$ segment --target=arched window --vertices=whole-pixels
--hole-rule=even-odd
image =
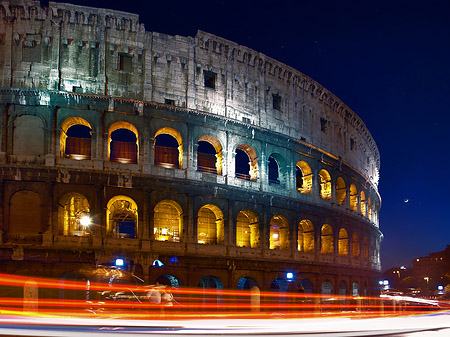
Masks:
[[[306,219],[301,221],[300,222],[298,228],[298,251],[308,253],[313,253],[314,251],[314,227],[311,221]]]
[[[239,213],[237,217],[236,230],[236,245],[239,247],[244,247],[259,248],[259,222],[257,215],[252,211],[248,210],[244,210]]]
[[[338,177],[336,187],[336,191],[337,203],[342,205],[344,203],[346,195],[346,186],[344,181],[342,177]]]
[[[364,260],[367,260],[369,255],[368,248],[368,242],[367,237],[363,237],[363,256]]]
[[[127,122],[122,121],[114,123],[110,128],[108,136],[109,148],[109,160],[114,162],[127,163],[137,163],[138,153],[138,133],[136,128],[131,124]]]
[[[237,285],[237,289],[244,290],[249,290],[256,286],[257,288],[258,286],[258,282],[254,279],[251,277],[244,277],[240,278]]]
[[[338,252],[339,255],[342,256],[348,256],[348,236],[347,231],[343,228],[341,228],[339,232]]]
[[[366,202],[365,195],[364,191],[361,191],[361,197],[360,204],[361,214],[364,216],[366,216]]]
[[[307,163],[303,161],[299,161],[296,166],[296,185],[297,191],[303,194],[311,194],[312,188],[312,172],[310,167]]]
[[[339,295],[344,296],[346,296],[348,291],[348,287],[346,281],[342,280],[339,285]]]
[[[321,170],[319,173],[320,196],[323,199],[327,200],[331,200],[331,195],[332,191],[331,186],[331,177],[327,170]]]
[[[203,288],[218,289],[223,289],[223,283],[219,278],[210,275],[210,276],[203,277],[200,281],[198,285],[199,288]]]
[[[211,204],[204,205],[206,206],[201,207],[198,213],[197,227],[197,231],[198,243],[205,244],[223,244],[224,240],[224,225],[223,214],[221,210],[216,206]]]
[[[314,292],[314,286],[311,280],[307,279],[302,279],[299,284],[299,292],[307,294],[313,294]]]
[[[321,234],[321,254],[333,254],[333,231],[331,226],[327,224],[322,225]]]
[[[321,290],[321,294],[326,295],[332,295],[333,293],[333,284],[328,280],[326,280],[322,282]]]
[[[138,210],[137,205],[133,199],[123,195],[119,195],[112,198],[107,205],[107,231],[115,237],[118,238],[135,238],[137,233],[138,215]]]
[[[154,234],[155,240],[160,241],[179,242],[181,238],[180,233],[182,233],[182,210],[180,206],[175,201],[169,200],[163,200],[156,205],[154,209]]]
[[[13,155],[34,156],[45,155],[44,144],[44,125],[42,121],[39,117],[30,115],[18,116],[14,121],[13,136]]]
[[[223,162],[222,146],[218,140],[211,136],[203,136],[198,140],[197,157],[197,171],[221,175],[222,173],[222,160]]]
[[[157,131],[155,135],[155,141],[154,164],[158,166],[169,168],[182,168],[183,154],[183,150],[181,134],[177,131],[171,128],[166,127]]]
[[[63,196],[58,203],[59,209],[58,213],[59,221],[58,221],[62,234],[66,235],[83,236],[89,234],[90,214],[90,206],[88,200],[82,195],[78,193],[71,193]]]
[[[352,296],[356,297],[359,296],[360,291],[359,284],[357,282],[353,282],[352,289]]]
[[[280,215],[276,215],[271,218],[270,224],[270,249],[285,250],[289,250],[289,226],[288,222],[286,218]]]
[[[64,157],[79,160],[91,159],[91,138],[92,130],[90,124],[85,119],[78,117],[73,117],[65,120],[61,126],[60,146],[61,152],[61,156]]]
[[[279,175],[279,167],[277,162],[271,155],[268,160],[268,180],[269,184],[280,184]]]
[[[257,164],[257,158],[256,151],[250,146],[246,144],[241,144],[236,148],[235,157],[235,172],[236,178],[247,180],[255,181],[258,175]]]
[[[352,248],[353,252],[352,253],[353,257],[359,257],[360,255],[360,242],[358,233],[354,232],[353,234],[352,243]]]
[[[350,208],[351,210],[356,212],[358,208],[358,193],[355,185],[351,183],[350,188]]]
[[[368,216],[369,220],[373,220],[373,212],[372,205],[370,197],[368,199]]]

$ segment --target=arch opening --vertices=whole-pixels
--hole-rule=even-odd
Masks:
[[[271,218],[270,224],[270,249],[279,250],[289,250],[289,226],[286,218],[280,215],[276,215]]]
[[[341,256],[348,256],[348,234],[346,230],[347,229],[341,228],[339,232],[338,250],[338,254]]]
[[[89,234],[89,227],[83,222],[86,218],[90,220],[90,206],[88,200],[82,195],[78,193],[71,193],[63,196],[60,200],[58,205],[59,207],[58,212],[60,233],[61,231],[63,235],[78,236],[84,236]]]
[[[364,191],[361,191],[360,207],[361,213],[364,216],[366,216],[366,200]]]
[[[270,156],[268,160],[268,180],[269,184],[275,184],[279,185],[280,184],[279,175],[279,166],[277,162],[273,157],[274,156]]]
[[[64,157],[77,160],[87,160],[91,158],[91,147],[92,129],[89,123],[85,119],[78,117],[73,117],[65,120],[61,126],[60,144],[61,152],[61,157]]]
[[[236,224],[236,245],[239,247],[244,247],[259,248],[259,221],[258,217],[255,212],[248,210],[243,210],[238,213]]]
[[[360,242],[358,233],[354,232],[353,234],[352,243],[352,253],[353,257],[359,257],[360,255]]]
[[[312,171],[310,167],[307,163],[303,161],[299,161],[296,166],[296,187],[298,192],[304,194],[311,194],[312,188]]]
[[[322,282],[321,289],[321,294],[326,295],[332,295],[333,293],[333,284],[328,280],[326,280]]]
[[[169,127],[165,127],[157,131],[155,135],[155,141],[154,164],[157,166],[168,168],[176,168],[178,169],[183,167],[183,146],[181,134],[177,131]]]
[[[346,196],[346,187],[345,182],[342,177],[338,177],[336,185],[336,193],[337,203],[341,205],[344,203]]]
[[[298,228],[298,251],[308,253],[313,253],[314,251],[314,227],[311,221],[306,219],[300,221]]]
[[[217,206],[210,204],[202,206],[198,212],[197,225],[197,239],[198,243],[203,244],[223,244],[224,240],[224,224],[223,213]]]
[[[248,277],[243,277],[239,279],[237,286],[237,289],[244,290],[249,290],[253,288],[254,287],[258,287],[258,282],[254,279],[251,277],[250,277],[246,276]]]
[[[109,160],[113,162],[126,163],[131,163],[136,164],[138,156],[138,132],[136,128],[131,124],[127,122],[122,121],[114,123],[109,129],[108,138],[108,154]]]
[[[203,136],[198,140],[197,157],[197,169],[199,172],[203,172],[220,175],[222,174],[223,158],[222,147],[218,140],[211,136]]]
[[[107,232],[111,235],[117,238],[136,238],[137,234],[138,214],[138,208],[136,202],[132,199],[123,195],[119,195],[110,200],[107,205]]]
[[[159,241],[180,242],[182,230],[182,210],[180,206],[175,201],[169,200],[163,200],[156,205],[154,209],[154,234],[155,240]]]
[[[358,207],[358,192],[355,185],[351,183],[350,188],[350,210],[356,212]]]
[[[241,144],[236,148],[235,155],[235,174],[236,178],[245,180],[256,181],[258,176],[257,163],[257,158],[256,151],[250,146],[245,144]]]
[[[333,248],[334,250],[333,243],[333,231],[331,226],[327,224],[322,225],[321,234],[321,254],[333,254]]]
[[[327,170],[322,169],[319,173],[319,184],[320,188],[319,189],[320,197],[325,200],[331,200],[332,189],[331,184],[331,177]]]

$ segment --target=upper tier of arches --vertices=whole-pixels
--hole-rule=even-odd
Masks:
[[[294,151],[293,146],[284,147],[277,144],[276,139],[272,143],[268,134],[250,139],[239,134],[237,129],[232,136],[220,130],[212,131],[207,128],[193,127],[186,129],[182,124],[156,119],[151,123],[130,118],[124,120],[119,116],[111,116],[102,127],[74,111],[61,114],[54,133],[45,132],[45,119],[42,115],[18,114],[11,117],[12,134],[8,134],[12,141],[8,152],[13,162],[21,163],[33,161],[46,155],[45,145],[56,139],[54,152],[59,154],[55,160],[58,166],[93,168],[83,163],[92,163],[101,161],[103,168],[160,175],[175,175],[181,178],[204,179],[209,176],[217,182],[242,187],[249,190],[262,191],[303,199],[312,203],[318,203],[326,207],[338,207],[343,211],[366,218],[370,222],[377,225],[380,202],[377,192],[363,181],[354,180],[355,172],[337,167],[324,160],[323,152],[319,158],[299,151]],[[99,128],[105,130],[104,135],[98,133]]]

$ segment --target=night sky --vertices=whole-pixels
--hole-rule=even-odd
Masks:
[[[406,1],[402,0],[378,1],[337,0],[259,1],[195,1],[161,0],[95,1],[74,0],[65,2],[138,13],[147,30],[173,35],[194,36],[199,29],[208,32],[261,52],[294,68],[314,79],[337,96],[361,117],[376,141],[381,155],[380,190],[382,201],[379,226],[384,235],[381,251],[383,270],[393,266],[410,265],[413,258],[444,249],[450,242],[450,224],[447,217],[450,207],[450,179],[445,172],[449,167],[448,130],[450,119],[450,0]]]

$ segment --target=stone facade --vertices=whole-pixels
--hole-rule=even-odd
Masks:
[[[322,292],[325,284],[331,284],[336,294],[375,289],[380,269],[379,249],[382,235],[378,227],[378,217],[381,201],[377,190],[380,160],[376,144],[361,119],[333,94],[302,73],[251,49],[201,31],[194,37],[172,36],[146,31],[136,14],[51,2],[48,8],[41,8],[39,1],[10,1],[0,5],[0,152],[1,170],[0,211],[2,271],[28,275],[64,277],[85,266],[112,263],[116,257],[124,257],[127,268],[151,282],[165,278],[189,286],[202,285],[213,279],[217,287],[242,288],[246,280],[264,290],[284,288],[284,274],[293,271],[296,279],[288,284],[291,291],[310,283],[309,291]],[[88,215],[93,222],[88,231],[80,225],[81,215]],[[176,145],[161,145],[162,136],[172,137]],[[73,134],[76,127],[88,130],[88,136]],[[204,145],[213,146],[214,154],[202,151]],[[160,260],[165,266],[155,267],[154,260]],[[241,153],[249,159],[238,164]]]

